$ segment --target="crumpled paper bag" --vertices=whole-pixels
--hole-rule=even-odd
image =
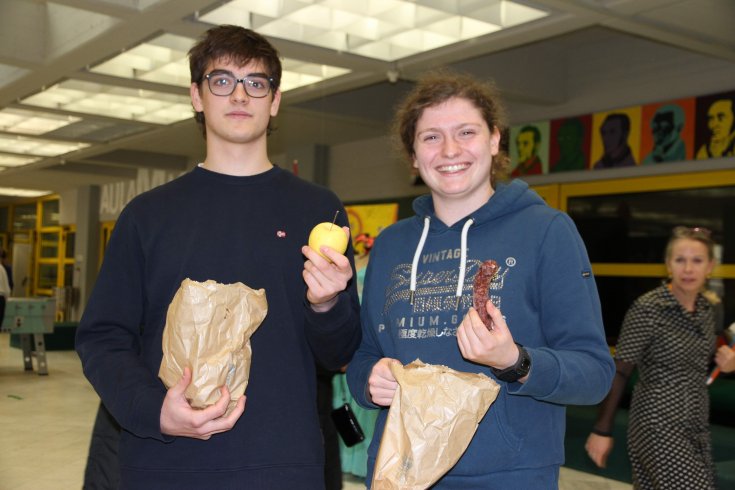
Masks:
[[[391,365],[391,370],[399,385],[390,408],[376,461],[371,488],[375,490],[423,490],[435,483],[455,465],[470,443],[479,423],[499,393],[500,387],[494,380],[481,373],[474,374],[455,371],[445,366],[425,364],[418,359],[405,366],[395,363]]]
[[[158,375],[168,388],[180,382],[185,367],[190,367],[193,379],[184,394],[193,408],[204,408],[215,403],[221,396],[219,388],[225,384],[228,388],[231,400],[228,406],[227,414],[233,409],[237,401],[244,393],[248,382],[252,351],[250,337],[261,324],[267,313],[267,302],[264,289],[254,290],[241,283],[221,284],[211,280],[201,283],[186,278],[181,284],[168,308],[162,343],[163,357]]]

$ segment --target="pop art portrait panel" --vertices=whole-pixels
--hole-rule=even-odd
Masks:
[[[625,108],[593,114],[593,122],[591,154],[591,168],[596,170],[611,168],[629,167],[636,166],[639,161],[641,117],[641,106]]]
[[[591,143],[591,136],[592,116],[588,114],[580,116],[557,119],[551,121],[550,126],[549,164],[551,173],[580,170],[586,170],[589,166],[589,159]]]
[[[694,152],[694,134],[695,98],[682,99],[645,105],[642,109],[641,144],[641,165],[692,160]]]
[[[548,174],[549,136],[549,121],[543,121],[515,126],[511,127],[508,145],[511,164],[511,176],[516,177],[526,175]]]
[[[702,159],[726,157],[735,155],[735,91],[721,93],[696,98],[696,124],[695,135],[696,159]]]

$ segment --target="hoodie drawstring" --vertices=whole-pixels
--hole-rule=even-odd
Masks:
[[[474,220],[471,218],[464,223],[461,235],[461,252],[459,274],[456,295],[456,300],[455,309],[459,309],[459,304],[461,299],[466,271],[467,240],[468,231],[470,226],[473,224]]]
[[[466,273],[467,243],[468,230],[475,221],[471,218],[464,223],[461,234],[461,241],[459,274],[456,295],[455,308],[458,309],[463,290],[464,281]],[[428,235],[430,224],[430,216],[424,217],[424,224],[421,237],[414,255],[411,269],[410,290],[410,297],[409,302],[413,306],[417,282],[417,272],[419,259]]]
[[[417,270],[419,259],[427,237],[430,225],[430,217],[426,216],[424,219],[424,225],[421,237],[414,255],[412,264],[410,284],[410,298],[409,303],[413,305],[417,279]]]

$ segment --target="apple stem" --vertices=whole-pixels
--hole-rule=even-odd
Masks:
[[[332,227],[336,222],[337,217],[339,213],[339,209],[338,211],[336,211],[334,218],[330,226],[330,231],[332,228]]]

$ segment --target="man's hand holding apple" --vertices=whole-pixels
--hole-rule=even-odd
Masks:
[[[347,247],[350,235],[348,227],[342,227],[329,223],[321,223],[315,227],[309,239],[309,245],[302,247],[302,253],[306,256],[307,260],[304,265],[303,277],[307,285],[307,298],[315,312],[325,312],[332,308],[337,301],[337,295],[346,288],[349,281],[353,275],[349,260],[343,254]]]

